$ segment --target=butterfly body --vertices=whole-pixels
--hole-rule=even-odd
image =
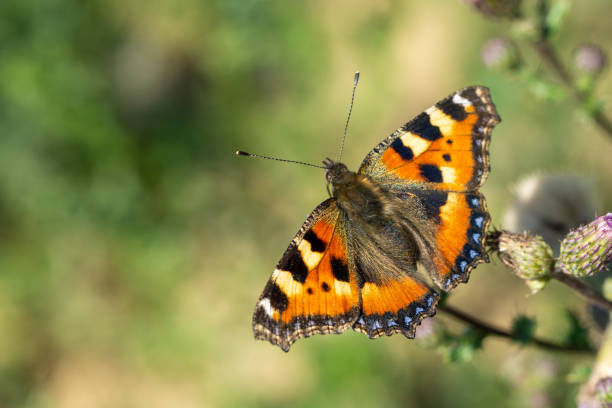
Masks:
[[[488,173],[488,144],[491,128],[500,121],[485,87],[470,87],[459,91],[443,100],[397,130],[370,152],[357,172],[350,171],[345,164],[327,159],[323,162],[332,197],[320,204],[308,218],[277,265],[256,306],[253,321],[255,337],[279,345],[285,352],[296,339],[316,334],[341,333],[350,327],[373,338],[400,332],[411,339],[420,320],[434,314],[439,295],[435,287],[447,290],[468,279],[470,270],[478,263],[489,261],[483,247],[489,218],[484,199],[478,190]]]
[[[370,262],[377,266],[386,263],[394,264],[382,268],[377,267],[375,271],[361,269],[359,280],[380,283],[385,280],[385,273],[393,271],[400,275],[416,269],[416,260],[426,264],[433,256],[434,248],[427,246],[427,242],[433,240],[433,225],[427,225],[425,210],[415,195],[400,198],[372,180],[368,176],[349,171],[345,165],[328,159],[323,163],[327,166],[326,177],[332,186],[333,198],[342,218],[352,227],[351,239],[348,243],[352,251],[367,251],[370,258],[378,258],[378,261]],[[397,278],[392,274],[389,278]]]

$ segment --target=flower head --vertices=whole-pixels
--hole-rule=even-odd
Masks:
[[[612,377],[604,377],[599,379],[595,386],[595,390],[597,394],[598,398],[602,404],[603,407],[612,407]]]
[[[487,68],[497,70],[516,70],[521,64],[521,62],[517,48],[513,42],[506,38],[500,37],[493,37],[484,46],[481,52],[481,56],[484,63]]]
[[[580,227],[570,232],[561,243],[561,251],[558,263],[559,267],[566,273],[579,277],[590,276],[606,269],[608,264],[612,261],[612,213],[609,213],[596,219],[592,222],[586,225]]]
[[[540,236],[528,234],[509,233],[504,231],[499,234],[498,249],[499,257],[503,263],[510,267],[518,277],[525,280],[533,293],[535,293],[544,287],[549,278],[549,273],[551,270],[554,260],[552,251],[550,247]]]
[[[576,67],[587,74],[596,75],[602,72],[607,65],[607,56],[599,46],[592,44],[583,44],[576,49],[574,53],[574,59]]]

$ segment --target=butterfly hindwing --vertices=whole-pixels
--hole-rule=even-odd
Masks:
[[[362,306],[360,315],[353,326],[354,330],[366,334],[372,339],[385,335],[389,336],[395,333],[402,333],[409,338],[414,338],[416,328],[422,319],[434,314],[439,295],[414,277],[406,276],[383,283],[364,282],[361,291]]]
[[[253,318],[253,329],[256,338],[269,341],[287,351],[295,340],[315,334],[341,333],[352,325],[359,313],[359,290],[355,274],[349,270],[345,241],[338,226],[339,212],[334,199],[328,199],[316,208],[306,221],[284,254],[267,284],[257,304]]]
[[[437,250],[434,256],[434,268],[430,271],[430,275],[436,284],[444,290],[449,290],[460,282],[467,282],[471,270],[479,263],[489,261],[485,249],[486,233],[490,218],[483,195],[478,192],[455,192],[421,189],[412,189],[410,195],[417,198],[424,208],[428,218],[434,226],[434,244]],[[409,194],[402,193],[399,197],[405,197]]]

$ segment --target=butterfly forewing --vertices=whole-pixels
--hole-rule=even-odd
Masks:
[[[345,239],[339,227],[340,215],[334,199],[328,199],[316,208],[306,221],[286,251],[265,287],[256,307],[253,319],[253,327],[256,338],[270,341],[286,351],[296,339],[316,334],[341,333],[351,326],[359,314],[359,291],[355,273],[348,264]]]
[[[454,191],[473,191],[483,183],[489,171],[488,148],[491,130],[500,120],[490,99],[488,89],[484,87],[470,87],[459,91],[437,103],[397,130],[370,152],[361,165],[359,172],[383,183],[421,182],[428,184],[427,188]]]

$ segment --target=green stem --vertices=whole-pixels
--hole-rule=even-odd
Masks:
[[[482,331],[488,335],[492,335],[509,339],[516,340],[516,338],[508,331],[493,326],[469,315],[447,304],[438,305],[438,309]],[[554,343],[534,337],[529,344],[533,344],[543,349],[551,351],[575,352],[582,353],[593,353],[595,350],[562,345]]]
[[[542,35],[540,39],[532,42],[533,46],[540,58],[546,62],[558,78],[570,91],[577,102],[581,105],[586,105],[588,102],[588,95],[578,89],[572,76],[560,60],[557,53],[546,36]],[[597,110],[589,115],[593,120],[608,136],[612,137],[612,121],[599,110]]]
[[[609,311],[612,311],[612,302],[608,301],[603,295],[580,280],[572,276],[567,274],[557,268],[550,273],[550,277],[568,286],[578,293],[589,302]]]

